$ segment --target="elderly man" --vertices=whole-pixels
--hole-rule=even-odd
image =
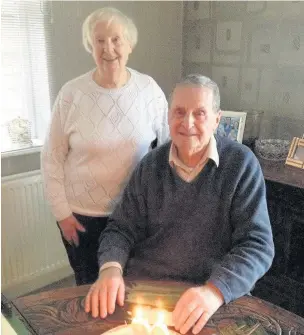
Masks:
[[[114,311],[116,302],[123,306],[124,298],[124,283],[122,274],[157,279],[169,279],[192,282],[193,286],[182,295],[176,305],[173,314],[174,327],[183,334],[192,328],[192,333],[197,334],[216,310],[223,304],[250,292],[256,282],[270,267],[274,254],[274,248],[265,195],[265,187],[263,175],[259,164],[253,153],[247,147],[226,138],[213,137],[220,120],[220,97],[217,85],[211,79],[198,75],[190,75],[176,85],[173,92],[169,114],[169,124],[172,141],[147,154],[135,170],[124,193],[123,199],[114,212],[105,231],[101,235],[99,253],[100,276],[90,289],[86,299],[85,309],[95,317],[99,315],[103,318]]]

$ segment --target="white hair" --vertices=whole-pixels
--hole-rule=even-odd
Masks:
[[[124,33],[125,37],[129,42],[132,49],[136,46],[138,37],[138,32],[136,27],[133,21],[127,16],[120,11],[114,8],[109,7],[105,7],[96,10],[89,15],[85,20],[82,27],[82,36],[83,44],[86,50],[90,53],[92,52],[92,37],[93,31],[95,27],[98,22],[108,22],[110,23],[115,20],[121,24],[124,28]]]
[[[178,86],[185,86],[189,85],[201,87],[205,87],[211,89],[213,94],[213,109],[216,114],[220,111],[220,94],[218,86],[215,82],[208,77],[198,74],[189,74],[180,80],[175,86],[175,88]],[[172,91],[170,98],[170,102],[171,104],[172,95]]]

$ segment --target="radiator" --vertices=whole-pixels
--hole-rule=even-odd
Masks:
[[[68,261],[55,220],[51,213],[48,205],[45,200],[42,182],[41,172],[38,170],[2,178],[1,183],[2,201],[1,205],[2,213],[2,260],[1,269],[2,291],[10,297],[13,297],[28,293],[68,276],[72,273]]]

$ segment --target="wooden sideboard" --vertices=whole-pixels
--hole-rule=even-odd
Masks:
[[[253,292],[254,295],[280,306],[299,315],[304,316],[304,170],[287,166],[282,162],[272,162],[260,160],[265,179],[267,191],[267,197],[269,213],[273,231],[275,250],[275,256],[273,264],[269,271],[257,284]]]

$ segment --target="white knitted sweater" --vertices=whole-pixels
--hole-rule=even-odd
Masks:
[[[65,84],[59,93],[54,105],[51,123],[42,152],[42,169],[46,194],[55,218],[59,221],[69,216],[73,212],[90,216],[105,216],[111,213],[121,194],[135,166],[149,150],[151,143],[156,137],[159,145],[167,141],[169,137],[167,121],[167,102],[163,92],[153,79],[132,69],[128,69],[132,75],[124,87],[117,89],[105,89],[97,85],[92,79],[93,70]]]

